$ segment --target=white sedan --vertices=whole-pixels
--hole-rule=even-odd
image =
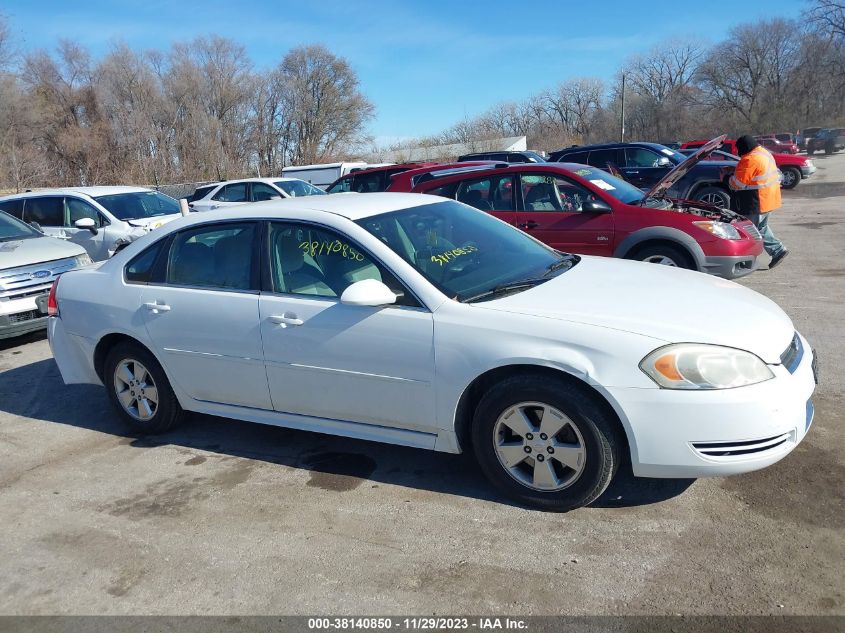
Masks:
[[[294,178],[254,178],[221,182],[213,185],[204,186],[199,198],[193,199],[188,203],[192,211],[208,211],[248,203],[317,195],[327,195],[324,191],[302,180]]]
[[[737,284],[694,272],[627,261],[560,254],[498,219],[454,201],[418,194],[379,193],[268,202],[181,218],[138,240],[104,263],[64,274],[50,293],[49,341],[65,382],[103,384],[119,415],[139,432],[167,432],[187,411],[454,453],[472,449],[485,475],[504,492],[527,504],[563,511],[593,502],[607,487],[620,463],[629,458],[636,476],[687,477],[734,474],[770,466],[794,449],[810,428],[815,377],[812,349],[776,303]]]

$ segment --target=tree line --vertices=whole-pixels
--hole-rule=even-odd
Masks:
[[[79,43],[62,40],[54,51],[36,50],[24,55],[17,52],[7,21],[0,15],[0,190],[48,186],[128,183],[153,184],[208,181],[251,175],[278,175],[284,165],[330,161],[413,146],[461,143],[469,145],[485,139],[526,135],[531,148],[550,150],[572,144],[619,139],[623,74],[625,75],[625,138],[664,141],[698,138],[725,132],[729,134],[793,131],[806,126],[842,124],[845,120],[845,1],[813,0],[798,21],[778,18],[735,26],[724,40],[711,45],[694,40],[671,40],[626,60],[613,79],[585,77],[568,80],[522,100],[504,102],[475,117],[462,120],[440,134],[382,148],[371,147],[365,132],[375,107],[362,92],[357,75],[348,62],[319,44],[291,49],[273,69],[257,69],[241,44],[218,36],[201,37],[166,50],[139,52],[119,43],[98,61]]]
[[[342,156],[361,144],[366,125],[375,109],[360,90],[358,78],[348,62],[318,44],[290,50],[275,68],[257,72],[242,45],[218,36],[201,37],[187,43],[176,44],[168,51],[138,52],[121,43],[96,62],[85,48],[71,41],[61,41],[54,52],[38,50],[24,56],[16,55],[6,21],[0,23],[0,188],[20,190],[28,187],[127,183],[154,184],[217,180],[247,175],[278,175],[285,164],[318,162]]]
[[[778,18],[735,26],[724,40],[711,45],[695,40],[672,39],[626,60],[612,81],[590,76],[569,80],[519,101],[501,102],[480,115],[462,120],[438,135],[406,141],[372,151],[375,156],[388,150],[394,152],[413,147],[460,143],[483,150],[483,139],[526,135],[529,149],[553,150],[571,145],[619,140],[621,133],[622,75],[625,79],[625,139],[664,142],[697,139],[724,133],[731,135],[791,132],[809,126],[845,125],[845,1],[815,0],[798,20]]]

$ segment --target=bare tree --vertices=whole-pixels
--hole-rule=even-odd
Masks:
[[[365,123],[373,117],[374,106],[359,90],[359,82],[356,74],[345,60],[336,56],[322,45],[299,47],[292,50],[282,60],[279,69],[284,82],[286,109],[291,127],[291,161],[295,163],[310,163],[338,156],[360,141]]]

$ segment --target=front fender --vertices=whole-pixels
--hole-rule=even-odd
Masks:
[[[679,229],[665,226],[653,226],[640,229],[628,235],[619,243],[614,251],[613,256],[619,258],[623,258],[639,245],[649,241],[669,241],[674,242],[685,248],[692,256],[696,265],[696,269],[700,271],[704,270],[705,255],[699,243],[687,233]]]

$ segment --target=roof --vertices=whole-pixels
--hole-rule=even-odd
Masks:
[[[394,211],[443,202],[443,198],[415,193],[386,193],[338,194],[319,196],[307,196],[253,203],[224,208],[212,211],[190,214],[190,217],[200,221],[242,218],[247,214],[263,217],[287,217],[287,213],[299,211],[313,211],[330,213],[355,221],[368,217]]]
[[[125,186],[92,186],[84,187],[45,188],[23,193],[7,197],[32,197],[46,195],[77,193],[84,194],[93,197],[129,193],[149,192],[154,190],[145,187]]]
[[[666,147],[660,144],[651,142],[631,141],[633,142],[615,142],[599,144],[585,145],[580,145],[572,147],[567,147],[550,153],[557,155],[564,153],[588,151],[620,147],[645,146],[653,148],[661,148]]]
[[[348,162],[343,162],[319,164],[292,166],[287,166],[283,168],[282,172],[288,171],[292,172],[299,171],[305,171],[325,169],[334,169],[346,166],[366,166],[367,162],[353,161],[346,161]]]

